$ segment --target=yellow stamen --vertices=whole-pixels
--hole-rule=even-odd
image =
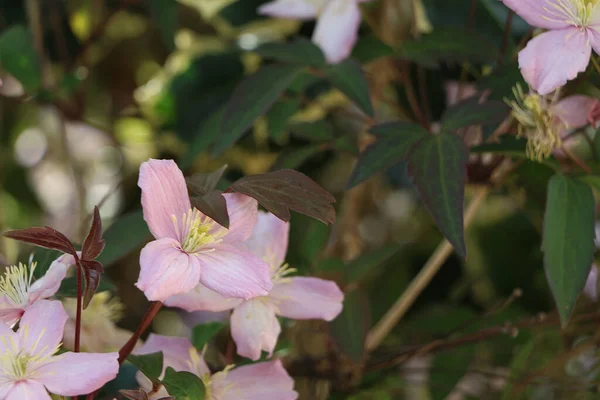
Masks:
[[[28,301],[28,292],[33,280],[33,275],[37,264],[34,261],[29,267],[22,263],[8,267],[4,275],[0,279],[0,293],[6,296],[16,305],[26,305]]]
[[[550,21],[570,24],[582,28],[587,27],[591,17],[599,0],[546,0],[547,5],[543,8],[547,15],[544,15],[543,18]]]
[[[176,230],[177,234],[181,239],[182,250],[187,253],[191,254],[213,250],[209,245],[221,242],[224,235],[226,234],[227,230],[221,227],[213,220],[203,215],[196,209],[192,209],[183,215],[181,222],[179,222],[176,216],[172,216],[172,220]]]

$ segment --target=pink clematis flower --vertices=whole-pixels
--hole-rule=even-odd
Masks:
[[[549,30],[531,40],[519,54],[519,64],[524,78],[532,88],[542,95],[547,94],[564,85],[567,81],[575,78],[577,74],[585,70],[589,62],[592,48],[596,53],[600,52],[600,8],[597,0],[502,0],[505,4],[533,26]]]
[[[238,354],[256,360],[260,358],[262,349],[272,354],[281,330],[277,315],[294,319],[322,319],[331,321],[342,311],[343,293],[334,282],[313,277],[291,277],[287,276],[293,270],[283,263],[287,249],[288,242],[289,224],[282,221],[272,214],[264,212],[259,212],[258,220],[251,238],[242,244],[271,264],[273,287],[267,296],[259,297],[246,301],[224,297],[204,286],[200,285],[186,294],[172,297],[164,303],[169,306],[179,307],[187,311],[205,310],[214,312],[234,309],[231,318],[231,328],[232,336],[236,343]]]
[[[59,348],[67,316],[60,301],[40,300],[26,310],[21,320],[19,330],[15,333],[6,325],[0,323],[0,398],[8,400],[21,400],[25,399],[50,400],[48,392],[63,396],[74,396],[92,392],[100,388],[107,382],[115,378],[119,369],[118,353],[77,353],[67,352],[59,355],[55,355]]]
[[[281,18],[307,20],[318,18],[312,41],[321,48],[328,62],[333,64],[341,62],[349,56],[357,39],[361,16],[359,4],[368,0],[275,0],[259,7],[258,13]]]
[[[279,360],[248,365],[236,368],[229,366],[222,371],[212,375],[200,353],[195,349],[187,338],[170,337],[150,334],[147,341],[136,354],[146,354],[163,351],[163,374],[168,366],[178,371],[185,371],[193,373],[201,378],[206,388],[205,400],[262,400],[266,399],[287,400],[297,400],[298,394],[293,390],[294,382],[287,373]],[[149,392],[152,388],[152,382],[138,371],[137,378],[138,382],[143,389]],[[165,388],[161,386],[160,390],[150,395],[150,399],[158,399],[169,395]]]
[[[141,272],[136,286],[143,291],[150,301],[163,301],[173,295],[186,293],[200,283],[223,295],[247,299],[265,294],[272,288],[268,265],[258,257],[235,246],[249,237],[255,224],[258,206],[256,200],[242,194],[232,193],[224,194],[230,219],[230,228],[226,229],[191,206],[183,174],[172,160],[150,160],[141,165],[138,185],[141,189],[144,218],[156,240],[149,243],[141,251],[140,260]]]
[[[46,273],[42,278],[35,280],[33,276],[36,266],[35,262],[28,266],[21,263],[17,265],[9,267],[0,279],[0,321],[11,327],[15,325],[25,311],[37,301],[51,297],[58,291],[69,267],[75,264],[74,258],[70,255],[63,255],[55,260],[51,265]]]
[[[582,95],[573,95],[562,99],[553,106],[552,107],[552,111],[557,118],[562,122],[566,130],[581,128],[589,124],[597,128],[597,125],[600,120],[600,101],[594,98]]]

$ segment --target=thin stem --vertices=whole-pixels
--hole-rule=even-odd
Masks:
[[[437,273],[447,258],[451,253],[453,248],[447,239],[444,239],[415,278],[413,280],[410,285],[377,324],[370,331],[367,336],[366,345],[367,351],[371,351],[377,348],[383,340],[396,325],[414,303],[417,298]],[[479,189],[475,196],[469,205],[465,213],[465,229],[471,224],[478,209],[489,192],[489,187],[486,186]]]
[[[81,321],[82,305],[82,295],[83,297],[82,288],[82,265],[79,263],[77,263],[77,270],[76,274],[77,282],[77,301],[76,308],[77,306],[76,314],[75,329],[74,348],[74,352],[79,352],[80,350]]]
[[[411,108],[415,117],[419,122],[425,129],[430,130],[430,127],[425,117],[417,99],[414,88],[411,82],[410,71],[410,64],[407,62],[402,62],[402,71],[401,73],[406,95]]]
[[[511,32],[512,28],[512,23],[514,16],[514,12],[510,9],[505,23],[503,38],[497,61],[499,66],[503,62],[508,46]]]
[[[155,302],[151,302],[149,308],[144,316],[137,329],[132,336],[128,341],[119,351],[119,359],[118,357],[119,364],[122,364],[132,351],[143,333],[147,330],[153,320],[161,308],[162,307],[162,303],[158,301],[153,301]]]

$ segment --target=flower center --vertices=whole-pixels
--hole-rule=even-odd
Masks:
[[[542,17],[550,21],[565,22],[580,27],[585,27],[587,26],[597,4],[599,0],[546,0],[547,5],[544,9],[548,15]]]
[[[0,337],[0,340],[6,349],[0,356],[0,369],[5,380],[15,381],[32,378],[36,372],[37,366],[47,363],[51,358],[60,348],[60,344],[50,352],[47,352],[47,347],[37,348],[45,332],[45,328],[40,333],[36,340],[28,351],[20,349],[13,336],[6,336]],[[24,331],[25,340],[29,334],[28,325],[24,325],[19,329]]]
[[[227,233],[226,229],[221,227],[212,219],[204,215],[195,208],[184,214],[180,224],[175,216],[171,216],[178,235],[181,239],[181,249],[185,252],[189,254],[197,253],[203,251],[212,251],[212,248],[207,248],[207,246],[221,242],[223,237]]]
[[[28,301],[28,292],[33,280],[33,274],[37,264],[35,262],[31,263],[29,269],[27,265],[20,263],[16,265],[8,267],[3,277],[0,277],[0,293],[8,297],[15,305],[20,306],[26,305]]]

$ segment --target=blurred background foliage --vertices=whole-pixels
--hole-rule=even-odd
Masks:
[[[338,222],[332,227],[298,214],[292,216],[288,263],[300,272],[335,279],[346,291],[345,310],[332,324],[312,321],[287,322],[278,349],[303,399],[530,399],[598,398],[598,316],[596,300],[582,295],[572,324],[561,332],[543,268],[540,244],[546,185],[552,172],[547,166],[522,160],[508,179],[487,198],[466,234],[469,258],[451,255],[411,309],[379,348],[367,355],[364,349],[365,334],[397,299],[443,238],[419,200],[402,163],[346,192],[345,187],[360,150],[374,140],[366,131],[371,122],[348,97],[320,76],[304,72],[297,75],[284,96],[237,141],[218,152],[214,149],[225,104],[244,77],[271,62],[256,51],[264,44],[310,36],[315,24],[259,17],[255,9],[265,0],[0,0],[0,231],[48,224],[80,243],[94,205],[100,205],[108,245],[100,258],[107,270],[106,286],[126,304],[120,326],[133,330],[146,308],[145,296],[132,286],[137,278],[139,250],[151,236],[141,216],[137,169],[149,157],[176,159],[186,174],[212,171],[227,163],[226,180],[288,167],[309,175],[337,197]],[[505,36],[506,8],[497,0],[376,0],[363,5],[364,19],[353,57],[361,61],[378,122],[414,119],[406,92],[415,88],[429,122],[439,121],[447,106],[456,101],[448,92],[448,82],[469,82],[496,88],[492,95],[501,100],[520,79],[513,60],[497,75],[489,51],[504,46],[509,59],[529,27],[516,16]],[[163,310],[152,327],[162,334],[189,335],[194,324],[223,316]],[[0,264],[8,265],[28,258],[32,250],[0,237]],[[467,26],[474,41],[448,51],[453,36],[437,35],[426,44],[427,33]],[[232,342],[224,331],[214,339],[217,346],[206,355],[214,363]],[[120,388],[132,387],[130,372],[122,372]],[[42,266],[52,257],[37,249],[35,257]],[[391,49],[401,49],[405,59],[389,55]],[[477,158],[469,173],[482,167]]]

